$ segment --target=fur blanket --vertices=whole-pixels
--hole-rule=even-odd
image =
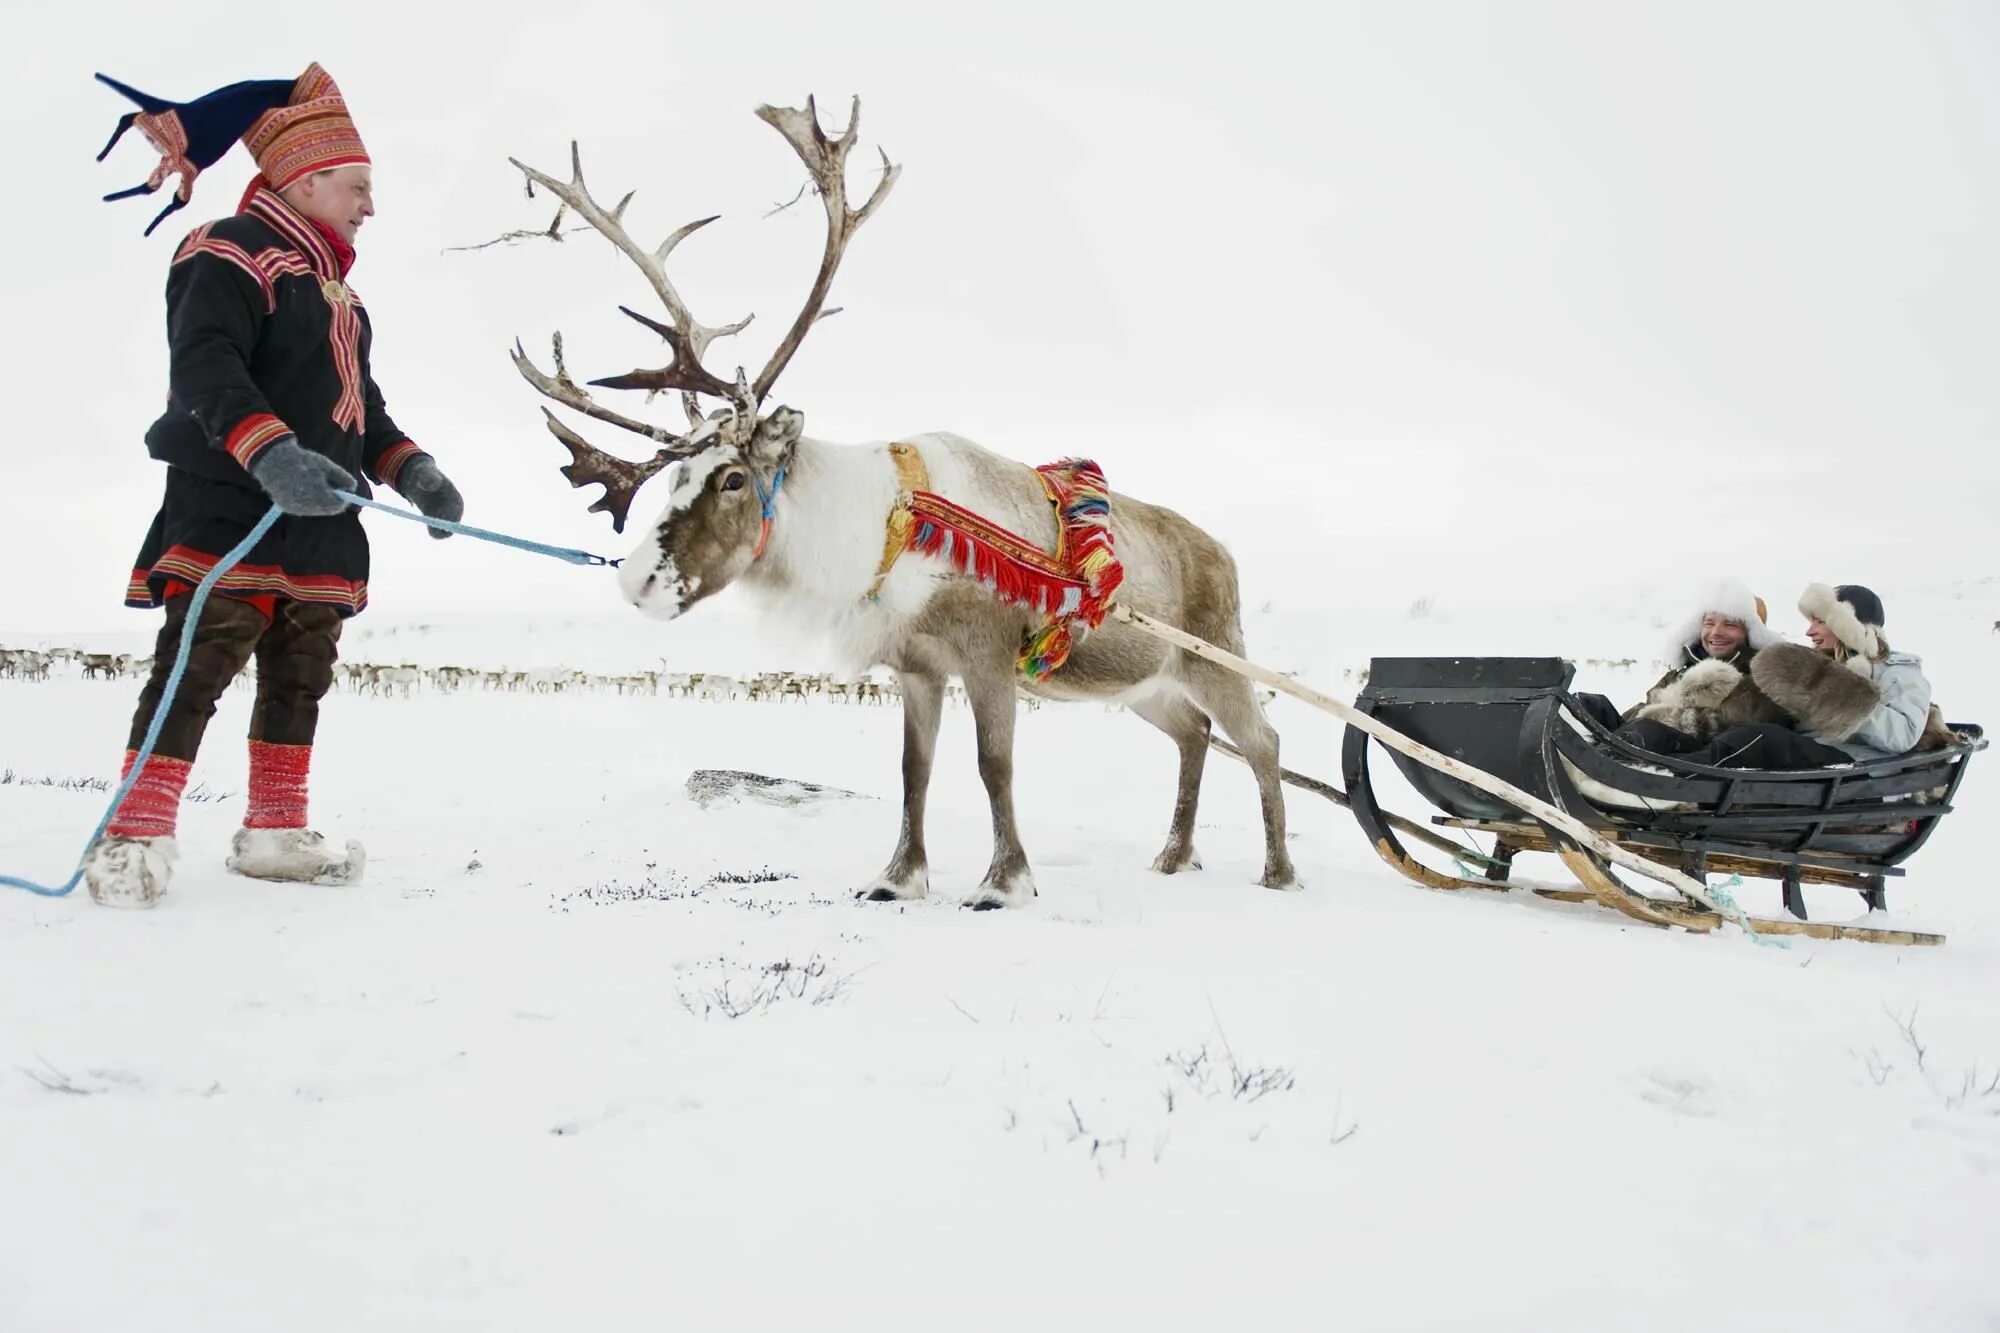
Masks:
[[[1752,678],[1760,689],[1795,717],[1798,729],[1833,744],[1852,736],[1881,702],[1881,692],[1872,679],[1836,663],[1830,656],[1804,646],[1782,643],[1760,653],[1752,665]]]
[[[1648,704],[1637,712],[1634,717],[1658,721],[1703,743],[1725,728],[1744,723],[1773,722],[1792,725],[1792,716],[1763,690],[1754,679],[1755,663],[1763,657],[1761,651],[1752,662],[1752,674],[1747,675],[1729,662],[1709,658],[1694,665],[1674,681],[1658,690]]]
[[[1961,737],[1947,724],[1939,707],[1932,704],[1927,717],[1926,727],[1913,751],[1928,752],[1946,748],[1960,743]]]

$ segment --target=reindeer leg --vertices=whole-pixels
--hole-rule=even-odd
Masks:
[[[1201,869],[1201,862],[1192,842],[1200,787],[1209,745],[1210,721],[1207,715],[1184,698],[1158,696],[1130,704],[1133,712],[1171,737],[1178,748],[1180,761],[1177,791],[1168,841],[1150,868],[1161,874],[1173,874],[1185,869]]]
[[[1296,889],[1302,887],[1290,858],[1285,831],[1286,812],[1281,781],[1278,736],[1258,704],[1249,680],[1203,659],[1189,658],[1184,665],[1184,684],[1195,702],[1226,731],[1254,772],[1259,787],[1266,838],[1266,862],[1261,884],[1272,889]]]
[[[868,901],[896,901],[922,898],[927,894],[928,870],[924,835],[925,809],[941,715],[945,681],[942,676],[900,671],[895,674],[903,699],[904,721],[903,781],[904,809],[898,844],[888,866],[875,881],[855,894],[857,898]]]
[[[1017,699],[1011,656],[1006,656],[1001,673],[966,677],[966,693],[974,715],[979,773],[988,794],[992,813],[994,842],[993,859],[976,893],[963,904],[975,910],[1025,906],[1038,893],[1018,835],[1012,799],[1013,746]]]

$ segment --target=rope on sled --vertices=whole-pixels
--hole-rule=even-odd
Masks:
[[[42,897],[61,897],[70,894],[83,877],[82,861],[104,832],[127,795],[140,780],[180,686],[189,659],[201,612],[217,583],[249,554],[283,515],[275,504],[237,545],[219,559],[194,590],[176,656],[142,745],[137,751],[129,772],[114,794],[69,878],[58,886],[0,874],[0,887],[17,888]],[[549,545],[407,511],[346,492],[336,492],[349,502],[444,530],[580,565],[615,566],[620,562],[579,550]]]

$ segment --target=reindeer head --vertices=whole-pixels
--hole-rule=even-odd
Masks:
[[[646,612],[669,620],[741,576],[761,549],[766,514],[803,427],[802,414],[783,406],[760,418],[760,406],[808,331],[826,315],[825,301],[848,240],[890,191],[900,171],[883,154],[883,176],[861,209],[849,209],[844,165],[858,132],[859,102],[855,98],[848,126],[836,139],[826,137],[810,97],[804,110],[761,106],[756,115],[779,131],[804,163],[825,209],[827,228],[822,262],[806,301],[763,370],[752,381],[739,366],[732,382],[710,372],[701,361],[712,339],[741,332],[751,318],[712,328],[695,321],[665,272],[665,262],[678,243],[716,218],[705,218],[682,226],[651,252],[634,243],[621,224],[630,194],[608,213],[590,197],[574,143],[571,178],[566,184],[515,161],[533,185],[541,185],[638,265],[671,318],[665,324],[621,306],[622,312],[660,335],[673,354],[667,366],[591,381],[591,387],[680,392],[691,430],[682,435],[599,406],[566,372],[560,333],[553,340],[555,375],[542,373],[517,343],[512,357],[518,370],[540,393],[580,412],[647,437],[662,446],[650,460],[634,463],[601,452],[544,409],[550,431],[570,450],[573,462],[561,469],[572,485],[602,484],[605,493],[589,507],[609,514],[622,533],[633,496],[649,478],[678,463],[667,509],[621,568],[621,588],[629,600]],[[705,397],[726,405],[704,419],[699,405]],[[561,213],[548,235],[560,237]]]
[[[782,405],[757,423],[747,442],[737,445],[718,429],[704,448],[682,460],[671,476],[672,488],[666,507],[620,567],[620,588],[625,597],[643,613],[661,620],[672,620],[739,578],[761,553],[770,514],[803,429],[803,414]]]

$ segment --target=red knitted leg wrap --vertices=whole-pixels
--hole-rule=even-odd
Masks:
[[[110,835],[129,837],[173,837],[176,832],[178,810],[191,768],[191,762],[155,754],[149,758],[138,781],[124,799],[107,829]],[[127,750],[121,771],[121,784],[131,771],[137,752]]]
[[[250,745],[249,793],[244,827],[256,829],[304,828],[307,823],[308,801],[308,778],[312,749],[311,745],[282,745],[252,740]]]

